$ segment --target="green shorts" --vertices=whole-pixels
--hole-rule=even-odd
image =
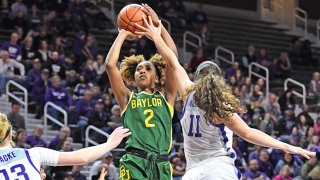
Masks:
[[[139,157],[132,154],[125,154],[120,160],[120,166],[119,180],[171,180],[172,178],[172,168],[170,162],[168,161],[158,162],[160,161],[154,161],[154,164],[153,162],[144,158]]]

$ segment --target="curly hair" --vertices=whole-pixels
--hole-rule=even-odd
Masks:
[[[206,75],[198,78],[194,84],[191,88],[187,90],[187,94],[194,92],[194,98],[196,102],[197,106],[205,111],[205,116],[207,120],[209,119],[220,118],[226,120],[230,120],[233,114],[238,112],[241,110],[240,105],[240,100],[235,97],[232,93],[232,88],[226,83],[224,78],[216,71],[211,71]]]
[[[134,74],[139,63],[146,61],[143,55],[131,55],[133,56],[125,57],[121,64],[120,71],[121,75],[123,80],[132,83],[130,82],[134,82]],[[162,86],[164,83],[165,77],[166,63],[162,60],[162,56],[159,54],[155,54],[149,61],[154,65],[156,72],[157,77],[158,75],[159,80],[159,84]]]

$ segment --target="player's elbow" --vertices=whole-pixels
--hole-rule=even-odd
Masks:
[[[105,66],[106,70],[110,69],[117,66],[115,65],[117,64],[112,63],[112,60],[107,58],[106,58],[105,62]]]
[[[253,135],[252,131],[253,130],[249,127],[244,130],[238,133],[238,137],[239,136],[243,139],[247,141],[250,141],[251,140]]]

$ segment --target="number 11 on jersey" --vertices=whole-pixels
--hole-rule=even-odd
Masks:
[[[189,129],[188,136],[193,136],[193,129],[194,119],[196,119],[196,132],[194,136],[197,137],[201,137],[201,135],[199,127],[200,115],[195,115],[197,116],[191,115],[190,116],[190,124]]]

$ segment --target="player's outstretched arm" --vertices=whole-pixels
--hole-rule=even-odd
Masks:
[[[177,89],[177,85],[176,78],[171,77],[175,77],[173,72],[171,68],[166,68],[166,76],[164,84],[164,93],[169,104],[174,105],[175,99],[176,99]],[[164,26],[159,26],[161,27],[160,32],[162,38],[168,47],[172,50],[174,54],[178,57],[178,54],[176,46],[172,38]],[[156,13],[151,7],[146,4],[142,4],[143,8],[142,9],[145,13],[146,15],[151,17],[153,23],[157,28],[161,23]],[[167,59],[163,58],[166,63],[168,64]]]
[[[317,154],[314,152],[308,151],[303,149],[299,147],[293,146],[275,139],[259,130],[252,128],[249,127],[237,114],[235,114],[231,117],[231,121],[220,121],[222,122],[230,129],[236,134],[245,140],[251,143],[266,147],[272,147],[270,148],[280,149],[286,152],[293,154],[298,154],[305,157],[309,159],[311,155],[312,156],[314,156]]]
[[[159,52],[163,57],[163,58],[167,60],[169,67],[171,67],[172,71],[173,71],[177,81],[179,94],[181,95],[185,95],[188,88],[193,85],[193,83],[189,78],[186,72],[182,66],[180,64],[176,56],[173,52],[166,44],[162,38],[161,35],[161,21],[159,26],[155,27],[152,22],[150,15],[149,18],[148,16],[149,22],[144,17],[145,25],[146,23],[146,28],[141,26],[137,24],[135,25],[143,32],[135,32],[135,33],[140,35],[144,35],[150,39],[153,40]],[[171,77],[166,77],[169,78]]]
[[[123,30],[120,30],[120,31],[112,46],[109,51],[107,56],[105,60],[105,65],[109,80],[116,99],[122,111],[124,109],[130,96],[130,91],[125,85],[122,79],[120,72],[117,67],[117,63],[119,58],[121,48],[125,40],[131,33],[127,31]]]
[[[81,149],[76,151],[70,152],[59,152],[58,165],[57,163],[58,166],[75,165],[81,165],[86,164],[95,160],[101,157],[106,153],[115,148],[121,143],[122,139],[130,135],[129,129],[121,127],[118,128],[117,127],[109,137],[107,142],[99,145]]]

